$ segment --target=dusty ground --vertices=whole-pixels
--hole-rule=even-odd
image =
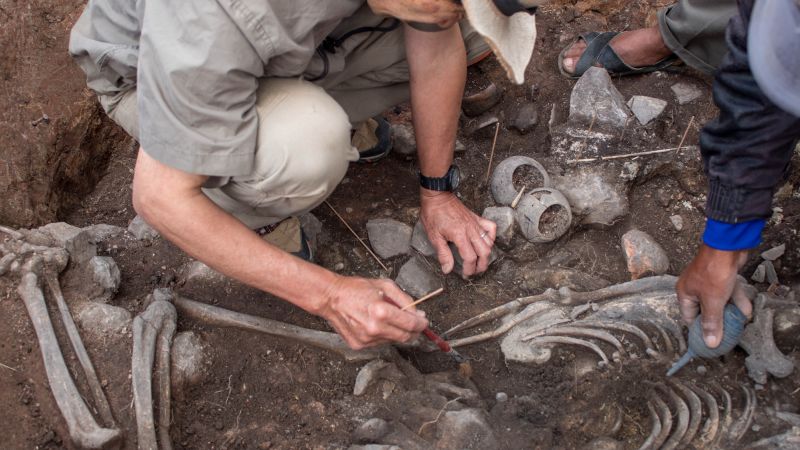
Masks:
[[[239,331],[211,327],[179,318],[178,330],[196,330],[212,348],[205,382],[174,403],[173,440],[176,448],[339,448],[349,446],[352,432],[361,421],[376,416],[391,418],[397,411],[364,409],[366,404],[350,395],[359,365],[345,363],[337,356],[282,340]],[[485,276],[466,282],[456,276],[441,277],[447,292],[424,306],[436,329],[443,329],[494,306],[523,295],[541,292],[548,286],[521,283],[522,272],[549,267],[553,255],[568,252],[557,264],[613,282],[629,280],[619,242],[622,234],[633,227],[654,235],[670,256],[672,274],[678,274],[692,256],[703,228],[704,183],[698,162],[692,172],[649,177],[630,191],[631,213],[623,220],[608,229],[575,228],[568,236],[552,244],[533,245],[516,236],[513,250]],[[534,367],[505,363],[496,341],[464,348],[463,353],[475,362],[475,383],[491,405],[496,392],[531,396],[526,408],[515,413],[536,428],[504,443],[510,448],[577,448],[591,437],[590,431],[563,433],[560,425],[573,411],[563,405],[612,403],[621,406],[627,415],[619,437],[635,448],[646,434],[646,412],[640,400],[648,387],[640,381],[657,378],[663,369],[642,362],[577,380],[571,373],[572,362],[582,351],[562,352],[544,367]],[[505,89],[504,102],[493,110],[508,119],[524,102],[534,101],[541,121],[534,131],[524,136],[501,127],[492,164],[517,153],[533,156],[555,174],[562,163],[551,155],[546,122],[553,104],[565,116],[572,82],[561,77],[555,65],[557,54],[576,33],[587,30],[635,28],[644,24],[654,9],[648,2],[632,2],[620,13],[606,16],[569,7],[547,7],[540,16],[537,48],[524,86],[509,86],[496,62],[488,60],[469,70],[471,90],[491,79]],[[61,448],[67,446],[67,432],[49,391],[32,327],[9,279],[0,279],[0,363],[12,368],[0,367],[0,408],[7,419],[0,423],[5,448]],[[144,297],[156,287],[172,287],[191,298],[239,311],[318,329],[327,329],[326,323],[277,299],[230,281],[209,287],[181,283],[175,269],[189,259],[169,243],[159,239],[151,243],[116,237],[99,249],[116,260],[122,272],[123,285],[112,303],[138,314]],[[417,212],[415,163],[393,157],[372,165],[353,165],[330,201],[363,237],[367,219],[387,216],[413,225]],[[692,117],[696,123],[688,132],[687,144],[696,144],[699,127],[716,114],[709,95],[688,105],[677,106],[669,87],[680,79],[709,91],[710,79],[688,71],[616,80],[616,84],[625,97],[642,94],[669,100],[668,110],[653,125],[630,131],[609,153],[633,152],[676,146]],[[129,198],[135,153],[129,148],[117,149],[96,189],[62,219],[77,226],[106,223],[125,227],[135,214]],[[324,205],[315,211],[329,237],[318,253],[318,262],[329,269],[341,262],[340,274],[393,277],[405,258],[387,261],[393,273],[383,273]],[[123,336],[89,348],[114,409],[128,436],[134,433],[128,376],[130,336]],[[800,225],[799,177],[795,170],[791,184],[775,202],[782,210],[769,227],[761,250],[786,242],[787,251],[778,270],[781,281],[790,286],[800,281],[796,233]],[[465,202],[477,212],[493,204],[485,179],[494,127],[471,136],[460,136],[468,150],[456,159],[464,176],[461,193]],[[769,406],[777,401],[800,404],[800,377],[796,373],[759,391],[759,403]],[[726,386],[747,379],[738,351],[713,368],[712,379]],[[439,355],[413,353],[405,355],[424,372],[448,370],[451,363]],[[798,336],[780,336],[779,345],[786,354],[798,351]],[[408,120],[408,108],[402,105],[388,114],[393,121]],[[675,231],[668,218],[678,212],[684,217],[684,231]],[[776,431],[767,426],[747,435],[748,441]],[[754,256],[744,270],[749,275],[758,261]],[[513,417],[493,417],[502,423],[513,424]]]

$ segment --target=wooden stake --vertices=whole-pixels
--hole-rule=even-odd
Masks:
[[[519,192],[512,202],[510,206],[513,210],[516,208],[522,196],[525,191],[527,186],[525,185],[524,185]]]
[[[485,182],[488,183],[491,173],[492,165],[493,161],[493,157],[499,132],[500,122],[498,121],[496,125],[496,128],[491,149],[487,170]]]
[[[684,132],[677,148],[677,151],[680,151],[687,136],[692,124],[693,124],[694,120],[694,116],[691,116],[689,123],[688,123],[685,131]]]
[[[14,368],[9,366],[2,363],[0,363],[0,367],[1,367],[17,372],[17,369]]]
[[[405,306],[401,308],[401,312],[402,311],[406,310],[412,307],[429,299],[438,295],[444,291],[444,288],[440,288],[436,290],[425,295],[412,303]]]
[[[350,226],[347,222],[336,210],[326,199],[325,203],[339,219],[356,238],[361,244],[376,261],[385,271],[389,272],[389,269],[385,266],[381,260],[371,249],[358,235]]]
[[[603,156],[595,158],[591,158],[571,160],[566,161],[569,164],[582,163],[599,161],[608,160],[620,159],[624,158],[642,156],[663,153],[680,150],[680,147],[674,147],[676,148],[671,148],[640,152],[628,154],[620,154],[608,156]],[[684,147],[685,150],[691,147]]]

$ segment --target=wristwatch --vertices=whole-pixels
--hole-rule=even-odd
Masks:
[[[426,177],[420,171],[419,174],[420,185],[424,188],[430,190],[452,192],[458,187],[460,180],[460,171],[457,166],[451,165],[446,174],[442,177]]]

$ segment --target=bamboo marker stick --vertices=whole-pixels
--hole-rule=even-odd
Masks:
[[[429,293],[418,299],[412,303],[405,306],[401,308],[401,311],[407,310],[411,307],[423,302],[429,299],[438,295],[444,291],[443,287]]]
[[[488,182],[490,178],[492,166],[493,158],[497,141],[500,126],[500,122],[497,122],[494,136],[489,159],[486,176],[485,182],[489,183]]]
[[[381,260],[371,249],[358,235],[350,226],[348,223],[336,210],[326,199],[325,203],[339,219],[356,238],[368,252],[385,271],[389,272],[389,270],[384,264]]]

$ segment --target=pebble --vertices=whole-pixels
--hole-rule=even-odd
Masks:
[[[356,377],[353,394],[359,396],[363,395],[370,386],[379,379],[380,373],[381,370],[389,365],[389,363],[380,359],[376,359],[369,362],[360,369]]]
[[[751,428],[753,432],[759,432],[761,430],[761,426],[757,424],[754,424]]]
[[[767,260],[761,263],[765,268],[767,282],[771,285],[775,284],[779,284],[778,277],[774,266],[772,262]]]
[[[570,96],[569,122],[575,124],[582,124],[588,126],[593,123],[595,127],[599,125],[606,125],[617,128],[625,127],[630,116],[624,99],[613,83],[611,78],[606,70],[598,67],[591,67],[580,78],[575,85]]]
[[[627,104],[641,125],[646,125],[662,114],[667,105],[667,102],[663,100],[651,97],[637,95],[631,97]]]
[[[378,418],[371,418],[357,428],[354,433],[354,437],[356,441],[362,443],[379,442],[384,436],[390,432],[389,424],[385,420]]]
[[[497,402],[506,402],[508,399],[508,394],[507,394],[504,392],[498,392],[495,397]]]
[[[408,225],[392,219],[374,219],[367,222],[366,226],[370,243],[376,254],[382,258],[389,258],[400,255],[409,253],[411,245],[412,228]]]
[[[410,157],[416,154],[417,150],[415,134],[412,126],[405,124],[393,124],[391,127],[393,139],[393,144],[392,151],[405,157]]]
[[[341,262],[337,262],[334,266],[334,271],[338,272],[344,269],[345,265]]]
[[[766,268],[763,263],[757,266],[753,273],[750,279],[758,283],[762,283],[765,281],[766,277]]]
[[[671,89],[675,95],[677,102],[681,105],[694,101],[702,96],[702,91],[696,87],[692,85],[685,83],[677,83],[671,87]]]
[[[622,236],[621,241],[625,256],[628,269],[632,276],[632,279],[637,279],[649,274],[658,275],[665,274],[669,268],[669,260],[667,255],[663,248],[655,240],[651,235],[639,230],[630,230]]]
[[[707,368],[703,365],[699,365],[696,369],[697,373],[700,375],[705,375],[707,372]]]
[[[92,302],[83,302],[77,308],[77,313],[75,319],[77,323],[85,333],[94,337],[99,341],[104,341],[108,336],[125,334],[130,328],[132,321],[132,316],[126,309],[108,304]]]
[[[470,408],[457,411],[447,411],[440,419],[436,427],[440,437],[435,446],[438,450],[453,450],[472,449],[491,450],[501,448],[499,443],[487,421],[485,411]]]
[[[759,383],[757,383],[754,385],[754,389],[757,391],[760,391],[765,389],[764,385]]]
[[[433,274],[427,264],[418,256],[413,257],[401,267],[395,280],[399,287],[413,297],[418,298],[439,288],[442,286],[440,279]]]
[[[526,134],[535,128],[539,121],[538,113],[534,104],[528,103],[521,107],[511,122],[510,128],[518,131],[522,134]]]
[[[682,231],[684,226],[683,220],[682,216],[678,215],[672,215],[671,217],[670,215],[670,220],[677,231]]]
[[[176,334],[173,340],[170,357],[171,357],[171,374],[170,379],[173,390],[181,391],[188,386],[197,384],[202,380],[204,365],[206,361],[206,348],[204,343],[198,334],[192,331],[184,331]]]
[[[108,256],[95,256],[89,260],[89,266],[92,273],[92,279],[95,285],[91,287],[91,299],[101,301],[109,301],[118,290],[121,282],[121,274],[119,269],[113,258]]]
[[[136,239],[141,240],[150,240],[158,237],[159,233],[146,222],[144,220],[141,216],[137,215],[129,224],[127,229]]]
[[[768,250],[761,253],[761,257],[766,260],[770,261],[774,261],[780,258],[785,252],[786,247],[785,243],[780,245],[772,248]]]

